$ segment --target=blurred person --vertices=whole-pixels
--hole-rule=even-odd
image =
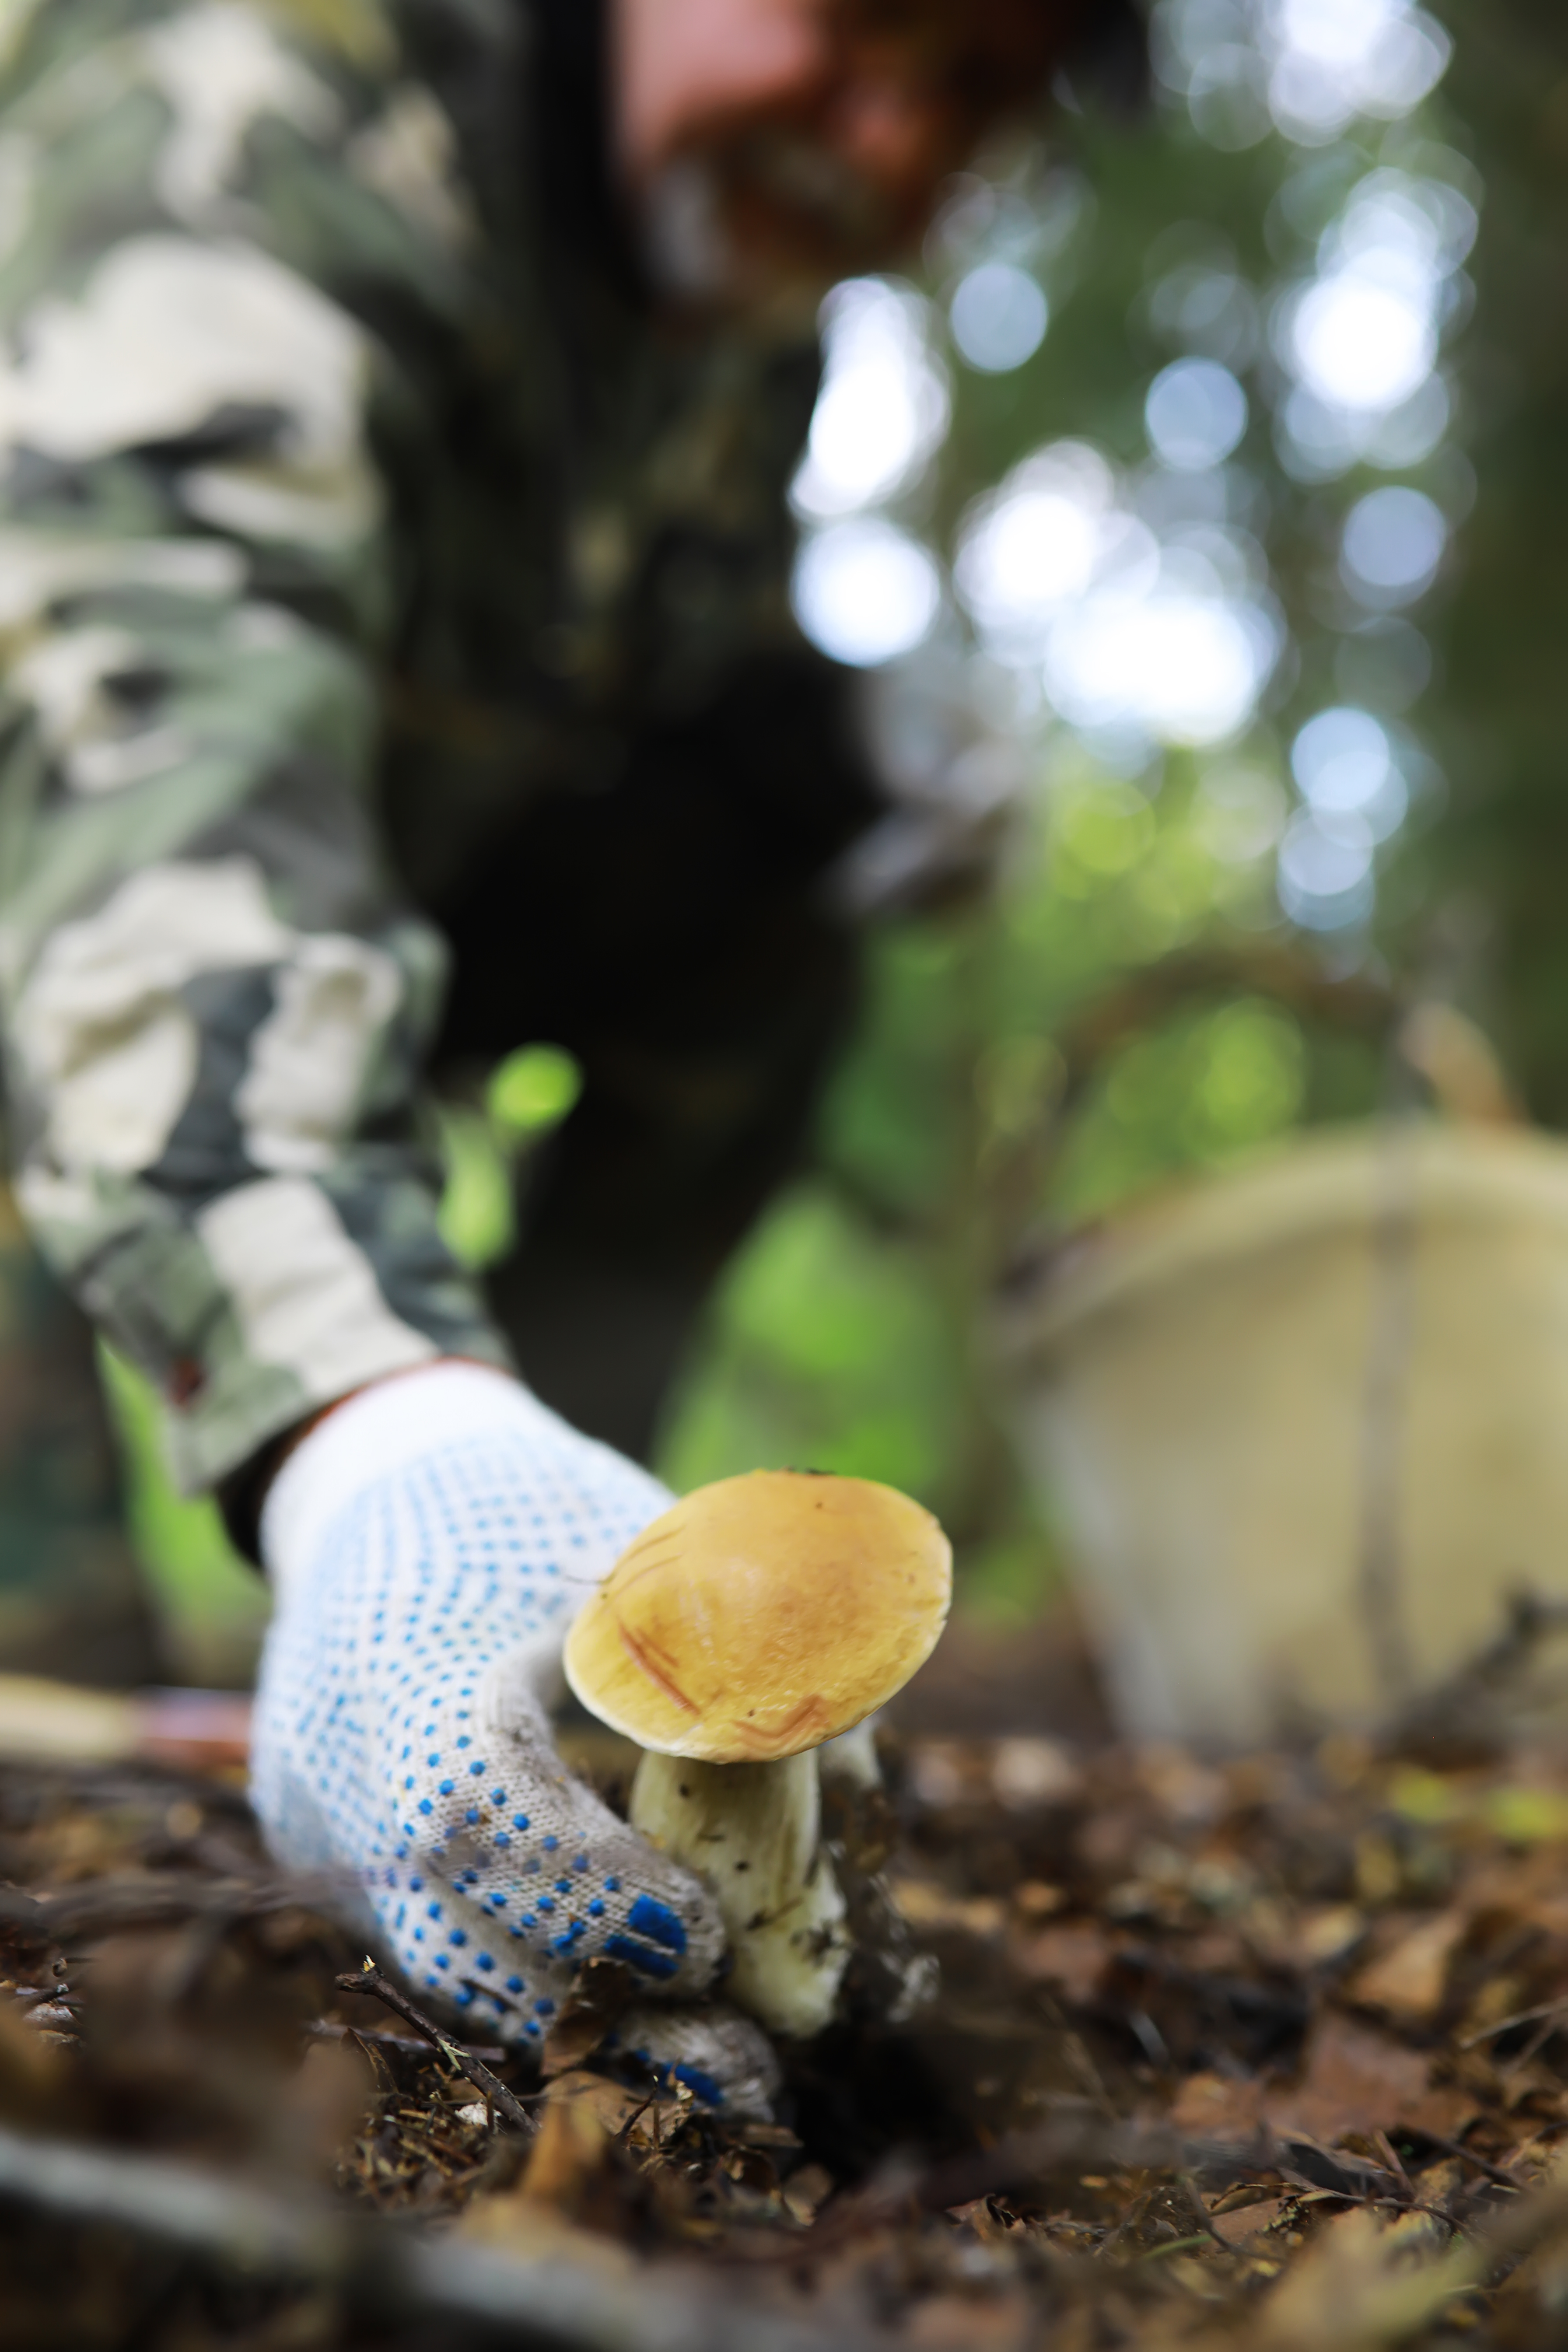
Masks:
[[[898,259],[988,123],[1036,98],[1077,37],[1121,17],[1105,0],[16,0],[0,21],[1,647],[7,696],[0,776],[0,971],[16,1192],[36,1243],[99,1328],[158,1388],[182,1486],[213,1493],[277,1594],[255,1719],[255,1800],[277,1852],[358,1881],[364,1918],[417,1987],[535,2042],[584,1958],[607,1953],[664,1997],[700,1992],[721,1958],[720,1928],[698,1883],[647,1850],[558,1764],[544,1707],[572,1606],[668,1496],[636,1462],[707,1286],[796,1149],[854,991],[855,946],[823,883],[881,809],[846,674],[807,649],[790,617],[787,499],[818,383],[815,305],[835,277]],[[521,1244],[482,1292],[441,1243],[429,1103],[532,1039],[570,1049],[584,1091],[531,1179]],[[697,2070],[721,2084],[761,2063],[742,2035]]]

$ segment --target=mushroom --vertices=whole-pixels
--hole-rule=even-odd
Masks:
[[[853,1728],[894,1695],[930,1654],[944,1625],[951,1598],[951,1547],[931,1513],[894,1489],[863,1479],[788,1471],[757,1471],[697,1489],[644,1530],[622,1556],[578,1617],[565,1645],[565,1671],[574,1692],[597,1717],[643,1747],[629,1807],[633,1825],[712,1885],[731,1940],[734,1964],[726,1992],[773,2032],[805,2038],[827,2023],[849,1954],[844,1900],[821,1843],[818,1747]]]

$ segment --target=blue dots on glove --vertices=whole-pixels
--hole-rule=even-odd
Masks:
[[[331,1870],[358,1890],[358,1907],[416,1990],[469,2012],[498,2038],[536,2042],[584,1961],[599,1955],[625,1961],[650,1991],[689,1995],[709,1982],[723,1945],[718,1916],[695,1878],[654,1852],[565,1770],[555,1751],[541,1696],[576,1607],[636,1532],[668,1504],[664,1489],[635,1466],[573,1432],[511,1384],[476,1375],[517,1401],[489,1429],[400,1445],[391,1465],[365,1439],[362,1399],[344,1409],[337,1461],[321,1455],[340,1416],[330,1418],[300,1449],[303,1479],[316,1476],[332,1507],[294,1509],[277,1539],[279,1605],[260,1675],[253,1742],[255,1802],[274,1850],[287,1864]]]

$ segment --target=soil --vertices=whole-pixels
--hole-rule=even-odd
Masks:
[[[540,2079],[502,2052],[479,2049],[477,2082],[378,1999],[337,1986],[365,1962],[307,1889],[277,1879],[235,1779],[138,1768],[5,1768],[0,1784],[0,2334],[6,2347],[297,2347],[454,2346],[845,2347],[1555,2347],[1568,2335],[1568,1752],[1549,1737],[1370,1744],[1349,1737],[1215,1762],[1173,1748],[1073,1744],[1040,1733],[938,1738],[917,1724],[886,1742],[887,1804],[832,1822],[869,1935],[907,1938],[941,1963],[935,2000],[900,2027],[878,2019],[887,1972],[860,1969],[846,2022],[785,2058],[786,2086],[773,2124],[728,2124],[611,2066],[599,2047],[614,1984],[567,2018]],[[616,1744],[578,1735],[576,1761],[613,1794],[626,1767]],[[507,2120],[484,2069],[516,2095]]]

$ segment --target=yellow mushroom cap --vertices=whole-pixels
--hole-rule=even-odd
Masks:
[[[945,1622],[951,1598],[951,1547],[933,1516],[897,1490],[866,1480],[790,1471],[757,1471],[697,1489],[647,1528],[624,1553],[579,1616],[565,1643],[564,1668],[574,1692],[603,1721],[653,1751],[723,1763],[775,1759],[805,1751],[849,1728],[894,1695],[931,1652]]]

